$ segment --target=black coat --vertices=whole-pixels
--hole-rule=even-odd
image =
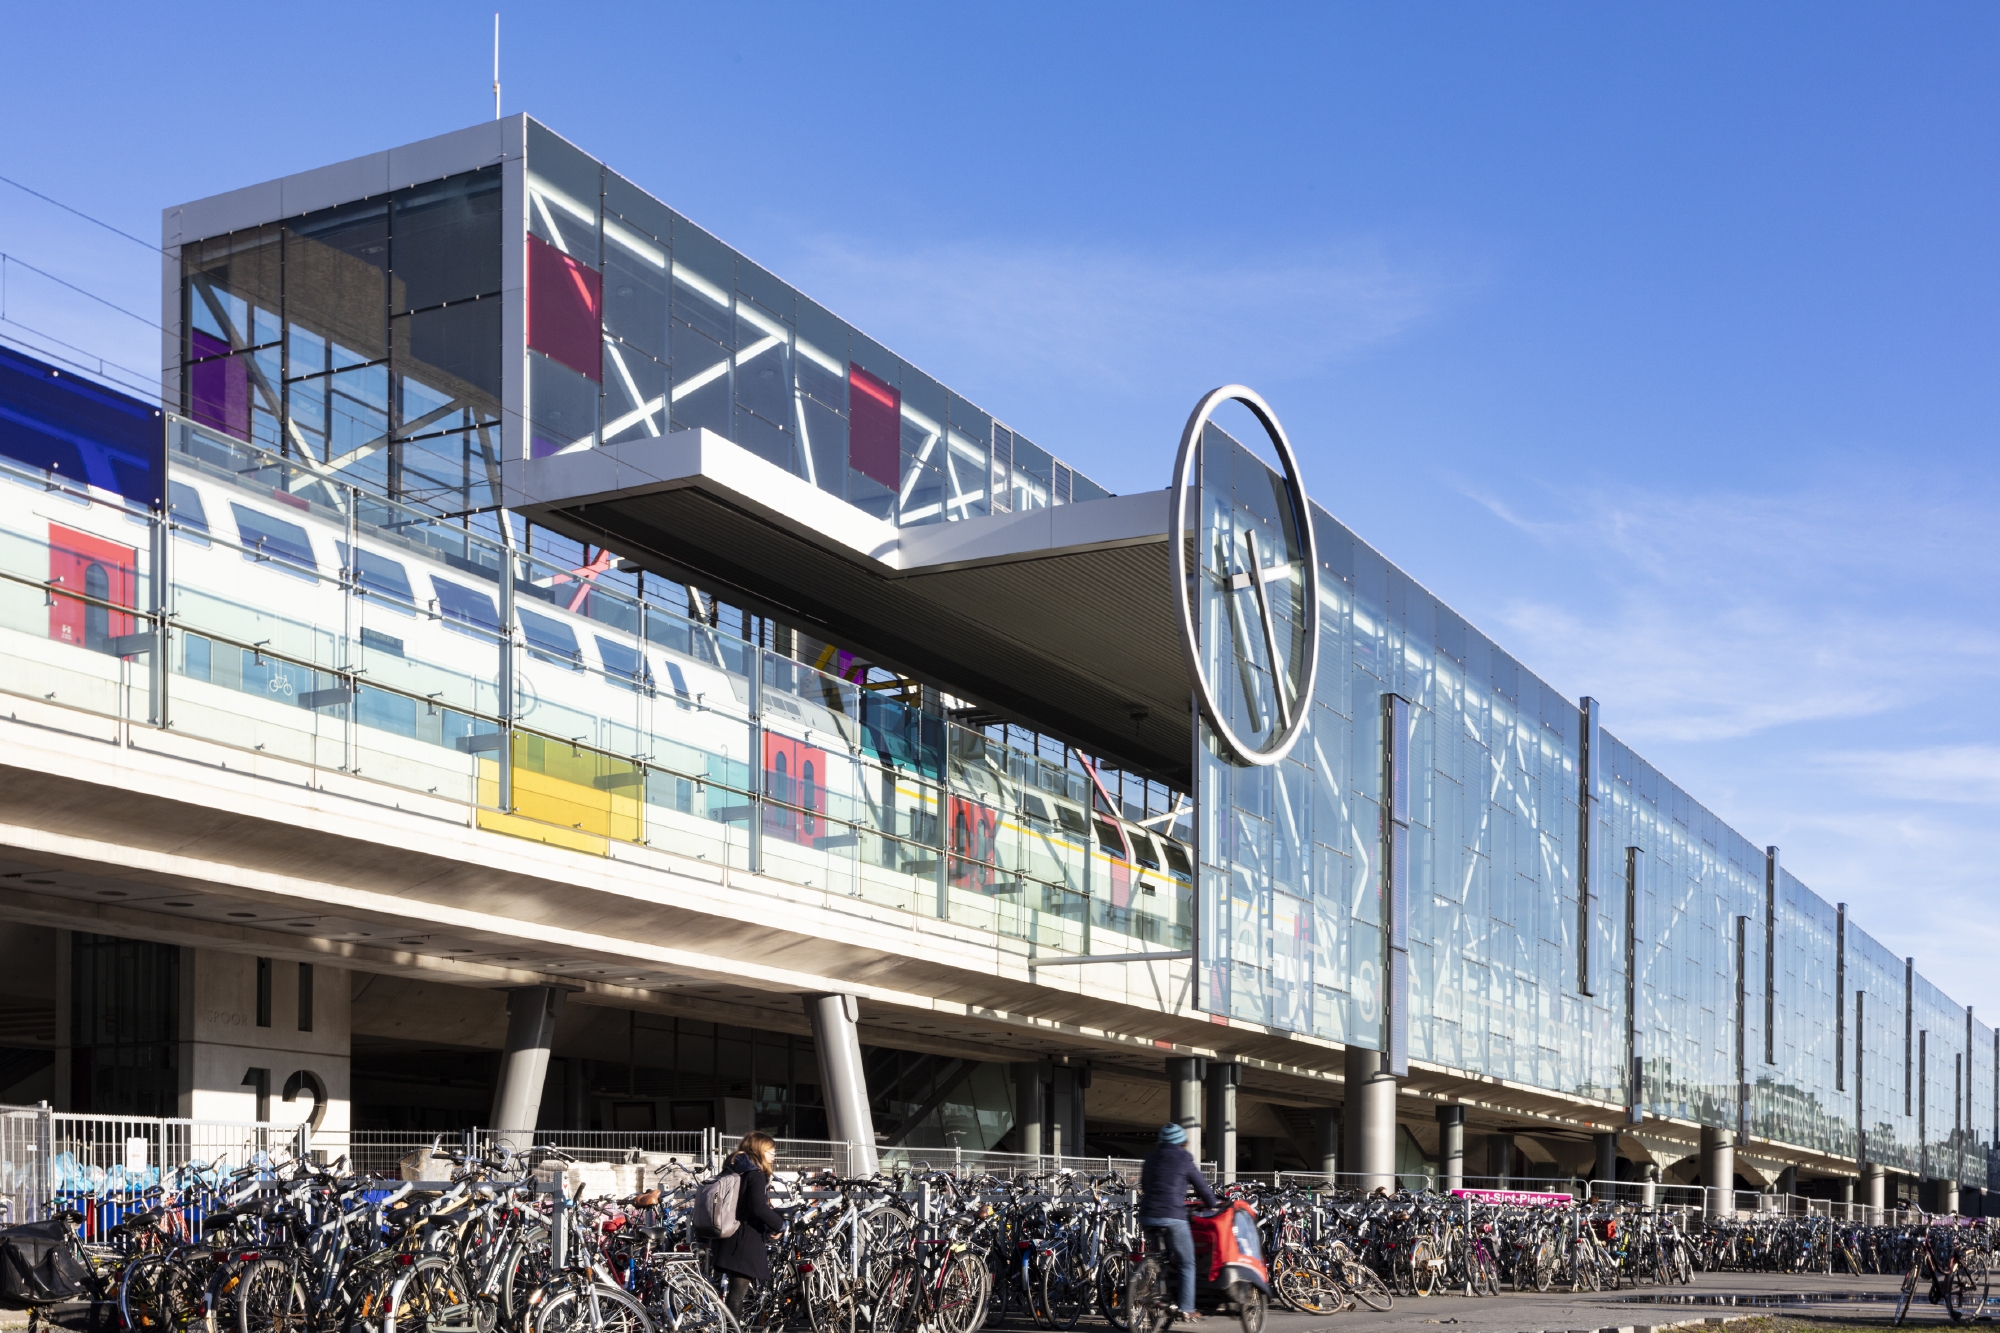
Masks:
[[[784,1220],[769,1204],[768,1181],[762,1170],[748,1154],[738,1153],[725,1165],[724,1171],[742,1176],[738,1194],[737,1217],[740,1224],[735,1234],[714,1242],[713,1265],[722,1271],[743,1275],[759,1281],[768,1281],[771,1276],[768,1248],[769,1239],[782,1231]]]
[[[1218,1198],[1184,1146],[1159,1144],[1144,1159],[1141,1173],[1139,1218],[1143,1221],[1178,1219],[1186,1221],[1188,1214],[1186,1196],[1191,1190],[1209,1207],[1217,1206]]]

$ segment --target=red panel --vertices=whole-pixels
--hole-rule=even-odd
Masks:
[[[953,883],[981,892],[991,892],[999,876],[990,864],[995,858],[999,818],[997,810],[953,795],[949,800],[951,861],[949,874]]]
[[[850,465],[894,492],[900,482],[901,435],[900,391],[856,365],[850,364],[849,378],[850,384]]]
[[[127,608],[135,605],[136,575],[136,550],[52,523],[49,532],[50,581],[60,592],[89,595]],[[63,642],[102,650],[106,638],[134,633],[135,617],[68,597],[56,596],[50,608],[50,638]]]
[[[779,734],[765,733],[764,756],[766,791],[775,800],[805,807],[799,811],[768,804],[764,807],[764,826],[767,833],[792,842],[810,846],[824,831],[822,820],[826,807],[827,756],[824,750]]]
[[[597,272],[536,237],[528,237],[527,345],[596,382],[602,384],[601,337],[601,277]]]

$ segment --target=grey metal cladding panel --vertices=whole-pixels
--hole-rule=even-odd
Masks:
[[[389,174],[390,152],[383,151],[285,177],[281,182],[283,217],[290,217],[388,193],[391,188]]]
[[[276,220],[283,214],[282,181],[271,181],[238,189],[162,211],[165,244],[169,246],[257,226]]]
[[[1184,680],[1164,699],[1134,698],[1132,673],[1120,670],[1107,681],[994,622],[991,606],[969,605],[945,587],[922,595],[911,584],[930,580],[888,580],[691,489],[632,496],[550,515],[646,564],[648,551],[708,585],[727,589],[807,628],[820,628],[891,665],[943,684],[957,693],[1022,717],[1137,769],[1184,780],[1190,749]],[[1067,586],[1119,589],[1135,578],[1161,583],[1157,546],[1090,551],[1063,561]],[[1032,612],[1024,627],[1051,624],[1047,608],[1035,606],[1030,570],[1042,560],[1011,567],[958,572],[983,580],[1010,568],[1018,571],[1004,601]],[[1123,667],[1133,656],[1100,622],[1094,631]],[[1149,713],[1141,726],[1130,719],[1135,703]],[[1177,644],[1164,656],[1177,665]]]
[[[204,198],[162,211],[166,245],[240,230],[485,166],[509,156],[510,143],[518,155],[522,116],[478,124],[404,146],[365,155]]]

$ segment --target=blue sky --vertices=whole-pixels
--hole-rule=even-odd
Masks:
[[[1566,693],[1600,698],[1608,725],[1757,843],[1779,843],[1793,872],[1990,1021],[2000,1014],[1994,830],[2000,827],[2000,546],[1995,534],[2000,332],[2000,10],[1986,4],[1814,5],[806,6],[508,5],[502,21],[506,110],[529,111],[1118,492],[1164,485],[1181,419],[1202,390],[1233,379],[1263,390],[1298,441],[1314,496]],[[489,116],[490,5],[216,6],[188,12],[117,4],[12,15],[3,172],[146,237],[164,205],[447,130]],[[0,249],[148,316],[157,308],[155,256],[0,186]],[[8,265],[6,318],[146,373],[159,353],[145,325]]]

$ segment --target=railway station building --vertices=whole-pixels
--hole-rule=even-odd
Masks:
[[[59,364],[0,348],[0,1102],[80,1113],[313,1124],[320,1144],[371,1134],[747,1132],[848,1143],[851,1166],[954,1151],[1129,1157],[1176,1118],[1220,1171],[1335,1171],[1346,1184],[1621,1180],[1980,1213],[2000,1175],[2000,1035],[1618,737],[1614,708],[1565,696],[1404,573],[1339,503],[1335,460],[1294,444],[1254,388],[1188,385],[1188,430],[1159,444],[1159,490],[1113,496],[1090,479],[1088,450],[960,395],[534,119],[518,116],[163,210],[161,397],[142,403]]]

